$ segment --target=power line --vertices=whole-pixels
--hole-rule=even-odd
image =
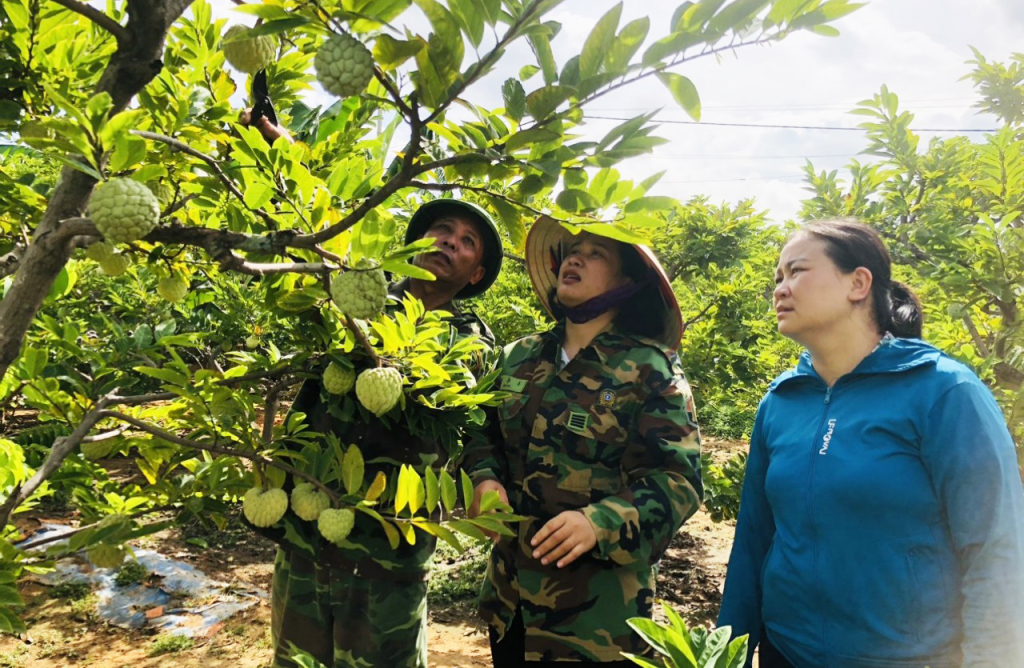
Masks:
[[[865,132],[864,128],[850,127],[761,124],[705,122],[658,119],[651,119],[658,123],[703,126],[734,127],[780,129],[793,129]],[[950,128],[912,128],[916,132],[949,132],[954,133],[975,132],[995,133],[997,129],[974,129],[964,128],[960,129]],[[589,116],[588,118],[595,120],[628,121],[633,119],[619,117]]]
[[[748,159],[752,160],[757,159],[807,159],[830,158],[850,158],[856,155],[850,153],[838,154],[812,155],[744,155],[740,154],[726,155],[694,154],[661,154],[654,152],[650,156],[657,159],[704,159],[719,160]]]
[[[748,177],[727,179],[680,181],[666,181],[658,182],[661,184],[667,185],[688,184],[713,183],[764,180],[789,179],[794,178],[804,178],[804,175],[783,175],[759,177]]]

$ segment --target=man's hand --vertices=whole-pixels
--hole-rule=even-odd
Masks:
[[[272,124],[265,116],[260,116],[254,126],[258,129],[264,138],[271,144],[277,139],[283,137],[289,143],[294,143],[294,141],[286,129],[279,125]],[[239,113],[239,123],[246,126],[250,126],[251,114],[251,108],[247,108]]]
[[[536,548],[531,556],[541,559],[541,564],[546,565],[557,559],[557,567],[561,568],[570,564],[583,554],[594,548],[597,543],[597,536],[593,527],[585,515],[579,511],[564,511],[547,522],[534,537],[531,542],[531,546]]]
[[[489,491],[496,491],[500,499],[504,504],[508,504],[508,497],[507,492],[503,485],[499,482],[494,480],[488,480],[480,483],[474,487],[474,497],[473,502],[468,511],[468,517],[473,518],[480,514],[479,510],[481,501],[485,493]],[[497,541],[499,537],[497,533],[481,529],[492,541]]]

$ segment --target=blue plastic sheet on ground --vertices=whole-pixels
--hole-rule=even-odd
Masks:
[[[120,586],[115,583],[117,569],[96,568],[81,553],[58,560],[53,572],[37,576],[37,580],[49,585],[82,582],[89,584],[98,598],[97,611],[101,618],[118,626],[134,628],[158,628],[170,634],[201,637],[214,633],[216,625],[238,612],[247,609],[266,597],[265,591],[251,587],[240,588],[211,579],[198,569],[189,564],[147,549],[136,549],[135,554],[138,562],[148,571],[159,577],[148,579],[152,582]],[[48,536],[69,531],[71,527],[45,523],[26,543],[30,552],[32,542]],[[145,611],[164,606],[163,615],[148,619]]]

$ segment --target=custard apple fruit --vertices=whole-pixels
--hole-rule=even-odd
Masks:
[[[164,299],[170,302],[176,302],[184,298],[188,292],[189,286],[188,281],[180,274],[174,273],[169,276],[161,278],[158,282],[157,287],[158,294]]]
[[[324,492],[317,489],[310,483],[304,482],[296,485],[291,494],[291,506],[296,515],[307,521],[316,521],[322,512],[330,507],[330,499]]]
[[[152,230],[158,223],[160,211],[158,199],[146,185],[127,178],[115,178],[99,185],[92,194],[88,207],[88,215],[106,240],[112,243],[127,243],[142,238]]]
[[[99,262],[99,266],[102,272],[109,276],[117,276],[122,274],[128,269],[131,264],[130,258],[122,254],[114,254],[109,258]]]
[[[354,512],[349,509],[325,509],[320,514],[317,523],[318,529],[322,536],[331,542],[337,544],[341,543],[349,534],[353,528],[355,519]]]
[[[286,511],[288,506],[288,495],[278,487],[264,491],[261,487],[254,487],[247,491],[243,500],[243,512],[245,516],[255,527],[269,527],[279,521]]]
[[[98,568],[116,568],[122,564],[126,555],[126,551],[123,546],[103,545],[97,545],[87,549],[86,554],[87,558]]]
[[[256,349],[260,344],[260,339],[254,335],[250,335],[245,341],[245,347],[251,350]]]
[[[115,254],[114,246],[107,242],[100,241],[92,244],[85,249],[85,254],[87,258],[99,263],[101,263],[111,258]]]
[[[323,385],[326,390],[333,394],[346,394],[353,388],[355,381],[355,374],[354,370],[346,368],[332,361],[322,375]]]
[[[357,398],[366,409],[378,416],[382,415],[392,409],[398,402],[402,392],[402,377],[398,370],[390,367],[368,369],[359,374],[355,387]]]
[[[387,284],[383,270],[370,260],[363,258],[353,268],[332,280],[330,288],[332,299],[342,312],[354,318],[369,319],[382,312],[387,298]]]
[[[358,94],[366,88],[373,76],[374,66],[371,52],[357,39],[348,33],[342,32],[326,40],[315,56],[314,63],[317,79],[326,90],[340,97],[346,97]]]
[[[266,35],[261,35],[255,37],[243,38],[227,43],[223,43],[222,48],[225,58],[229,64],[243,73],[252,74],[264,68],[276,58],[276,44],[273,37]],[[249,28],[243,25],[234,25],[227,30],[223,37],[224,41],[234,36],[248,32]]]

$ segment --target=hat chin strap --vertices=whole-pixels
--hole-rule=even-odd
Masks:
[[[596,296],[574,307],[559,305],[559,309],[566,318],[575,324],[582,324],[592,320],[610,310],[620,306],[636,294],[651,284],[651,279],[649,278],[641,282],[629,283]]]

